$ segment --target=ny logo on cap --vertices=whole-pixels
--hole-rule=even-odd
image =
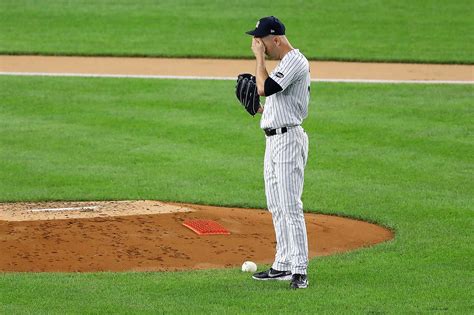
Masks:
[[[273,33],[276,31],[272,29],[271,28],[270,32]]]
[[[258,28],[260,21],[257,21],[256,28]]]

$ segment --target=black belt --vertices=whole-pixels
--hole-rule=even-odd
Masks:
[[[288,130],[288,128],[286,127],[281,127],[283,128],[271,129],[264,129],[264,131],[267,136],[272,136],[278,134],[283,134],[287,132]]]

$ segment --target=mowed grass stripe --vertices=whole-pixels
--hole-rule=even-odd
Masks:
[[[240,2],[219,0],[205,3],[201,1],[89,1],[81,0],[68,2],[49,0],[39,2],[28,0],[5,0],[0,3],[1,17],[0,24],[0,52],[6,54],[93,55],[181,57],[251,58],[250,37],[244,33],[253,28],[260,17],[271,15],[277,16],[286,24],[287,34],[294,45],[302,50],[308,58],[320,60],[425,62],[444,63],[473,63],[474,42],[472,32],[465,32],[473,26],[474,14],[471,1],[466,0],[451,1],[439,0],[422,1],[394,0],[379,1],[367,0],[351,2],[323,0],[290,2],[282,0],[256,2],[251,4],[251,10]]]
[[[313,286],[307,291],[289,294],[285,283],[258,283],[235,269],[228,270],[174,273],[72,274],[1,274],[0,279],[0,310],[4,312],[132,312],[201,312],[258,313],[299,312],[370,313],[444,312],[465,313],[470,309],[472,270],[470,260],[473,220],[472,195],[472,87],[436,85],[382,85],[317,83],[312,86],[310,114],[304,125],[310,137],[310,159],[307,167],[303,200],[306,210],[361,218],[393,228],[397,235],[393,241],[351,253],[312,260],[308,271]],[[153,199],[265,208],[262,167],[265,138],[258,127],[258,118],[251,118],[235,100],[233,82],[220,81],[10,77],[0,77],[0,159],[0,195],[2,201],[49,200]],[[262,304],[262,299],[270,296],[273,303]]]

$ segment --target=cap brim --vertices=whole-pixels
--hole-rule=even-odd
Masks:
[[[251,35],[255,37],[263,37],[267,35],[259,33],[258,34],[257,29],[256,29],[246,32],[246,34]]]

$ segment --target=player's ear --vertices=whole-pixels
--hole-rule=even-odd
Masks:
[[[281,42],[281,40],[279,36],[274,36],[273,39],[274,43],[276,46],[280,46]]]

